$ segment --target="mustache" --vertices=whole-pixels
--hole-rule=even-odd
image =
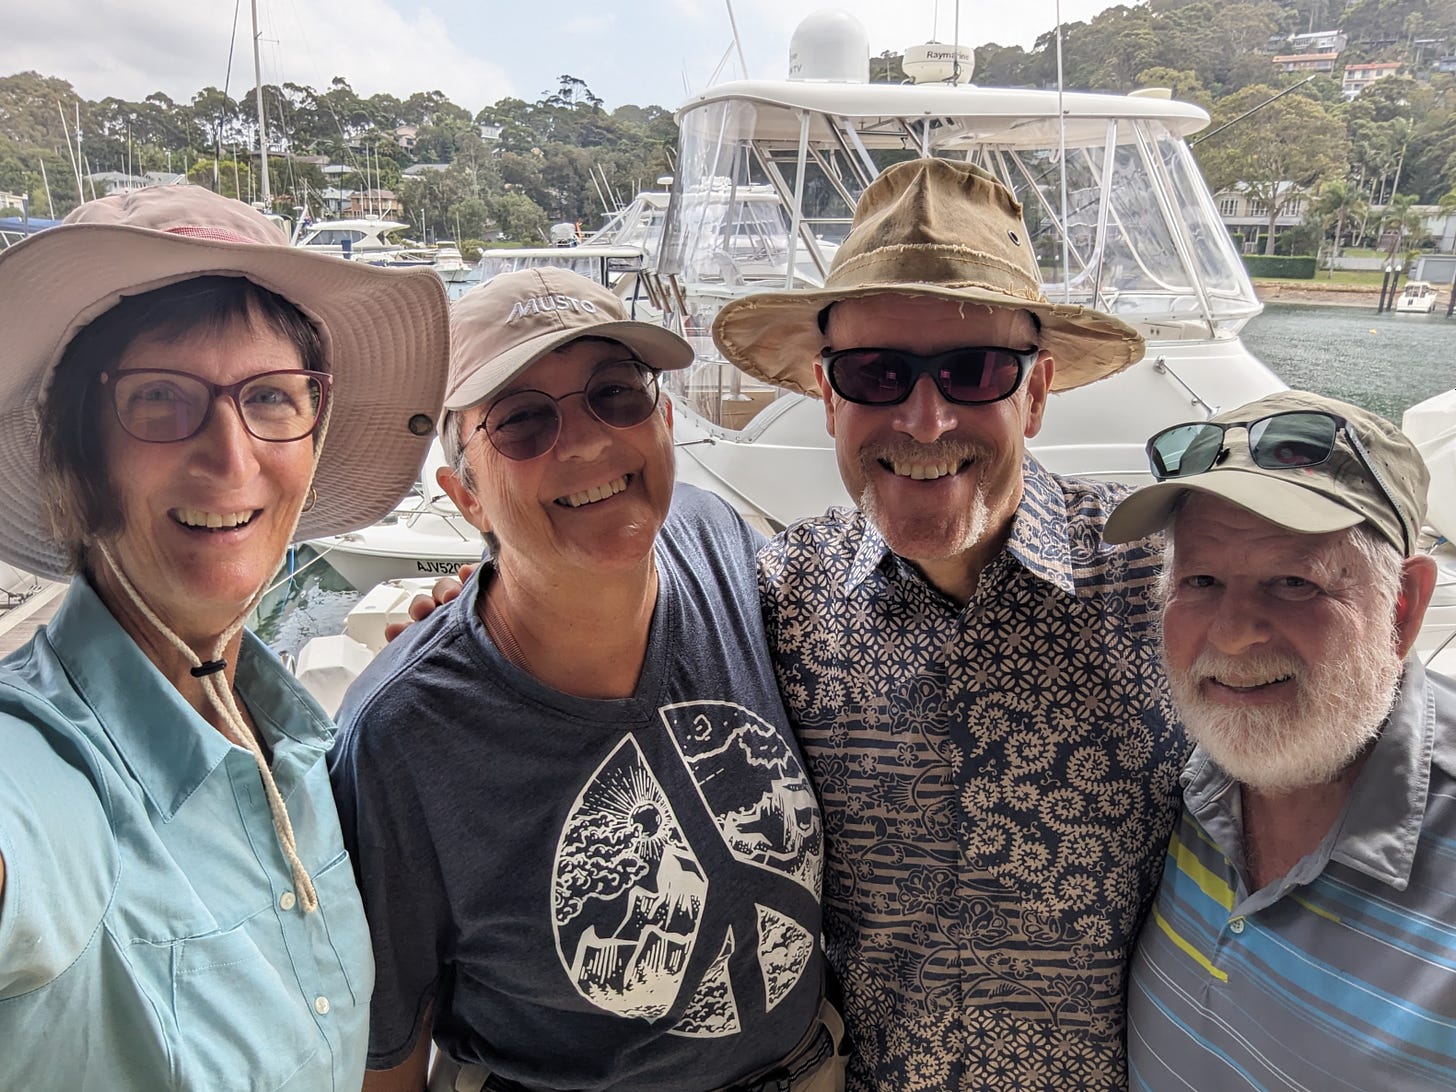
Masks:
[[[897,462],[939,463],[944,462],[960,463],[990,460],[994,454],[986,445],[950,438],[943,438],[929,443],[921,443],[911,440],[869,444],[860,449],[860,458],[862,463]]]
[[[1288,677],[1300,681],[1303,665],[1292,656],[1267,650],[1252,652],[1235,657],[1205,649],[1186,671],[1187,677],[1194,681],[1211,678],[1221,683],[1239,686],[1252,686]]]

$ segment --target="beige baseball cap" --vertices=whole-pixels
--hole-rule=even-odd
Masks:
[[[661,326],[629,318],[623,301],[607,288],[572,271],[550,266],[501,274],[464,295],[451,306],[451,360],[444,402],[445,410],[461,410],[488,400],[544,355],[582,337],[608,338],[623,344],[654,371],[677,370],[692,364],[695,351],[686,340]]]
[[[1407,556],[1415,547],[1425,515],[1429,471],[1414,444],[1389,421],[1363,408],[1310,392],[1287,390],[1220,414],[1205,423],[1241,430],[1231,434],[1208,430],[1190,443],[1184,461],[1200,446],[1199,458],[1213,457],[1212,467],[1199,473],[1175,476],[1136,491],[1121,502],[1105,522],[1104,539],[1113,543],[1127,542],[1166,527],[1184,494],[1192,490],[1218,496],[1276,525],[1298,533],[1328,533],[1365,522]],[[1319,412],[1344,422],[1336,431],[1329,456],[1316,464],[1272,468],[1255,464],[1243,427],[1263,419],[1296,412]]]

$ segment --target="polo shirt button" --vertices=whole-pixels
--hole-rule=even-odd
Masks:
[[[1245,925],[1245,919],[1242,917],[1237,917],[1230,920],[1229,925],[1230,931],[1235,934],[1240,934],[1244,931]]]
[[[289,891],[285,891],[279,898],[278,904],[281,910],[285,911],[291,911],[294,907],[296,903],[296,898],[293,892]]]
[[[314,1005],[315,1011],[320,1015],[327,1015],[330,1010],[330,1003],[325,996],[321,995],[315,998]]]

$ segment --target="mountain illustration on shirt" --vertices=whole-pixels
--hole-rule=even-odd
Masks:
[[[716,954],[700,981],[688,985],[686,974],[703,928],[710,881],[664,789],[633,735],[628,733],[592,773],[569,810],[559,838],[553,872],[553,916],[559,961],[579,994],[599,1009],[624,1018],[663,1019],[690,989],[671,1034],[705,1038],[738,1035],[743,1026],[729,971],[736,946],[732,928],[711,940]],[[800,763],[781,732],[749,710],[732,702],[702,701],[663,706],[659,712],[689,779],[734,861],[774,873],[819,896],[823,836],[814,795]],[[815,935],[784,910],[755,903],[750,921],[763,992],[762,1012],[772,1011],[792,990],[814,959]]]
[[[553,883],[554,921],[559,958],[581,995],[597,1007],[621,1016],[655,1020],[665,1016],[677,1001],[701,924],[709,883],[661,787],[630,734],[595,771],[570,809],[558,844]]]

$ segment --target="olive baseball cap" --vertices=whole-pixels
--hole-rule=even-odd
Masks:
[[[541,267],[501,274],[457,299],[450,307],[451,354],[443,408],[458,411],[490,399],[541,357],[577,339],[588,337],[611,339],[629,348],[644,363],[656,371],[681,369],[693,362],[694,350],[686,340],[662,326],[630,319],[622,300],[609,289],[577,273],[557,267]]]
[[[1425,517],[1429,472],[1416,447],[1397,427],[1375,413],[1338,400],[1308,392],[1285,390],[1195,424],[1226,426],[1221,436],[1215,429],[1193,430],[1183,459],[1194,458],[1196,446],[1219,443],[1217,453],[1205,447],[1197,459],[1212,462],[1207,470],[1175,476],[1138,490],[1123,500],[1106,521],[1104,539],[1119,544],[1146,536],[1166,526],[1184,496],[1190,492],[1207,493],[1229,501],[1278,526],[1299,533],[1328,533],[1365,522],[1406,556],[1414,549]],[[1274,416],[1299,412],[1320,413],[1337,419],[1328,457],[1308,465],[1268,466],[1281,455],[1273,440],[1281,431],[1271,425],[1260,434],[1271,439],[1260,466],[1250,448],[1248,426]],[[1155,473],[1159,473],[1159,456],[1154,450],[1158,436],[1148,445]],[[1299,461],[1309,457],[1301,448]]]

